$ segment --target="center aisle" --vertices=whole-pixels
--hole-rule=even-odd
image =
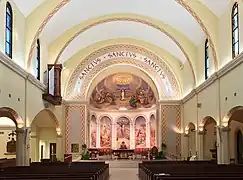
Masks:
[[[110,180],[138,180],[138,177],[137,172],[138,174],[138,169],[136,168],[110,168]]]
[[[122,160],[117,160],[113,161],[106,161],[106,163],[109,163],[110,170],[110,180],[138,180],[138,164],[140,161]]]

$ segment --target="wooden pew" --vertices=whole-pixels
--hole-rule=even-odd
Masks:
[[[139,164],[139,176],[141,180],[155,180],[172,179],[170,180],[177,179],[230,179],[243,179],[243,166],[239,165],[219,165],[211,163],[203,162],[197,162],[193,161],[189,162],[180,162],[182,161],[175,162],[171,162],[165,161],[161,162],[151,161],[150,162],[146,161]]]
[[[0,160],[0,169],[6,167],[11,167],[16,166],[16,159],[15,158],[11,159],[3,158],[1,159]]]
[[[69,179],[71,180],[76,179],[85,180],[83,179],[92,180],[107,180],[109,177],[109,165],[104,162],[88,162],[66,163],[62,163],[58,162],[60,163],[32,163],[31,166],[25,167],[15,167],[3,168],[1,172],[0,173],[0,179],[53,179],[57,179],[64,180]]]

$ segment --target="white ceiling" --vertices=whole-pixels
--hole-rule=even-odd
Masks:
[[[143,24],[135,23],[129,21],[121,22],[110,22],[96,26],[85,32],[81,34],[75,39],[69,45],[65,50],[59,60],[60,62],[64,62],[71,57],[81,49],[98,42],[103,41],[108,39],[121,38],[133,38],[145,41],[158,46],[167,51],[177,58],[183,63],[186,61],[184,55],[178,47],[170,38],[160,31],[149,26],[144,26]]]
[[[13,1],[24,15],[26,17],[33,11],[41,4],[46,0],[13,0]]]
[[[14,120],[9,119],[11,118],[5,117],[0,117],[0,127],[15,127],[16,126],[14,122],[12,121]]]
[[[67,30],[91,18],[95,18],[101,16],[122,13],[131,13],[150,17],[169,25],[185,35],[190,40],[196,45],[199,45],[204,39],[204,34],[199,25],[189,13],[180,5],[174,0],[121,0],[123,1],[115,0],[105,0],[101,1],[93,0],[72,0],[54,15],[46,26],[42,34],[43,39],[47,40],[47,43],[50,44],[60,36]],[[183,62],[185,62],[185,57],[178,47],[165,35],[150,27],[133,22],[127,22],[123,21],[121,22],[112,22],[99,25],[90,29],[82,34],[72,42],[68,48],[64,52],[61,58],[63,62],[68,59],[80,49],[97,42],[108,39],[119,38],[119,37],[140,39],[156,45],[166,50]],[[219,16],[225,11],[230,1],[231,0],[198,0],[210,9],[214,13]],[[42,3],[47,0],[13,0],[24,15],[27,16]]]
[[[219,17],[220,17],[227,8],[231,0],[198,0],[210,9],[213,13]]]
[[[51,42],[55,40],[59,36],[67,30],[83,21],[93,18],[101,16],[106,15],[117,13],[132,13],[150,17],[158,20],[173,27],[187,36],[187,38],[197,45],[202,41],[203,37],[203,33],[199,25],[189,13],[180,5],[174,0],[152,0],[153,2],[146,0],[103,0],[102,3],[97,4],[98,0],[72,0],[60,10],[57,13],[49,22],[43,32],[47,39]]]

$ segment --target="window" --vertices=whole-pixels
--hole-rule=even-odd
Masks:
[[[235,3],[232,9],[232,58],[235,58],[239,53],[239,12],[238,3]]]
[[[40,42],[38,38],[37,40],[37,47],[36,51],[37,49],[36,60],[36,77],[39,81],[40,79]]]
[[[12,58],[12,35],[13,19],[13,15],[11,6],[9,2],[7,2],[6,7],[6,21],[5,38],[5,54],[11,58]]]
[[[209,46],[208,39],[206,39],[205,44],[205,78],[206,80],[209,76]]]

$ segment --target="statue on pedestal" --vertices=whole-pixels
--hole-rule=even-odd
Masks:
[[[8,153],[16,153],[16,142],[14,138],[15,135],[16,137],[16,135],[15,131],[13,131],[8,135],[10,140],[11,137],[11,140],[7,142],[7,148],[6,146],[7,152]]]
[[[125,100],[125,90],[123,88],[121,91],[120,100],[123,101]]]

